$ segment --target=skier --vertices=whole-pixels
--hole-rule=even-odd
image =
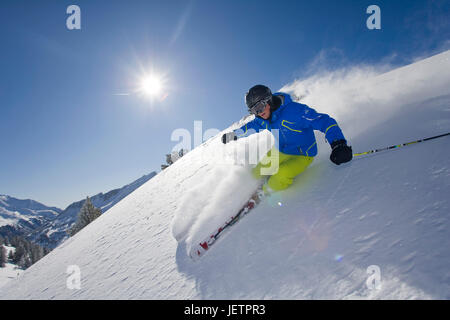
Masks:
[[[293,102],[289,94],[278,92],[273,94],[267,86],[261,85],[255,85],[245,94],[245,100],[249,113],[255,115],[254,119],[239,129],[224,134],[221,139],[224,144],[263,130],[269,130],[278,129],[278,137],[275,145],[266,156],[251,172],[256,179],[263,179],[262,168],[277,168],[264,185],[263,189],[266,194],[286,189],[293,183],[294,178],[304,171],[312,162],[317,153],[317,146],[313,130],[318,130],[324,133],[326,139],[331,146],[332,151],[329,159],[337,165],[348,162],[353,158],[351,146],[347,146],[347,142],[336,121],[327,114],[318,113],[313,109],[304,104]]]

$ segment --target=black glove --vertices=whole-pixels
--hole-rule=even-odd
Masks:
[[[231,141],[236,140],[237,140],[237,137],[235,133],[234,132],[231,132],[223,134],[222,138],[222,142],[225,144]]]
[[[347,146],[347,144],[345,140],[338,140],[331,143],[331,145],[332,151],[330,156],[330,160],[337,165],[348,162],[352,159],[353,155],[351,146]]]

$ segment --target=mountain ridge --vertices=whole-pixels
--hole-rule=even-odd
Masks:
[[[0,227],[0,235],[20,235],[42,246],[53,249],[69,236],[65,232],[75,223],[78,213],[85,201],[85,199],[73,202],[67,206],[64,210],[56,207],[49,207],[35,200],[29,199],[18,199],[8,195],[0,194],[0,220],[3,224]],[[151,172],[122,187],[111,190],[105,193],[101,192],[90,197],[94,205],[102,210],[103,213],[157,174],[156,172]]]

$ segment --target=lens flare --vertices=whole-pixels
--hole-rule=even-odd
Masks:
[[[334,261],[341,262],[344,256],[340,254],[336,254],[334,258],[336,260]]]
[[[272,207],[281,207],[283,206],[282,197],[280,193],[278,191],[277,193],[273,193],[269,195],[268,194],[267,200],[268,204]]]

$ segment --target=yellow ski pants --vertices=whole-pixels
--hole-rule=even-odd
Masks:
[[[297,155],[290,155],[281,152],[275,148],[273,148],[268,153],[257,165],[252,171],[253,176],[257,179],[261,179],[265,176],[270,176],[264,188],[267,192],[267,186],[274,191],[284,190],[290,186],[293,182],[295,177],[301,173],[312,163],[314,158],[312,157]]]

